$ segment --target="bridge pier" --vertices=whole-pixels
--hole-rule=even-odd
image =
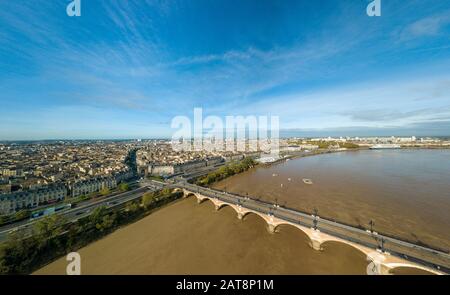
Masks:
[[[392,269],[383,263],[386,258],[387,257],[385,255],[378,252],[372,252],[367,255],[367,261],[369,261],[369,263],[366,269],[367,274],[370,275],[391,275],[390,270]]]
[[[312,233],[310,237],[310,245],[314,250],[321,251],[323,250],[322,245],[323,239],[321,234],[319,230],[316,230],[312,229]]]
[[[365,254],[368,262],[366,269],[367,274],[372,275],[392,275],[391,270],[400,267],[407,267],[418,268],[436,274],[444,274],[434,269],[413,262],[407,261],[395,255],[390,256],[388,252],[372,249],[363,244],[337,236],[321,232],[317,229],[311,228],[288,221],[292,218],[288,215],[283,214],[282,209],[275,217],[272,213],[272,207],[264,207],[261,203],[259,206],[263,206],[261,210],[258,206],[254,209],[250,206],[240,203],[239,199],[235,200],[231,199],[217,197],[217,193],[210,194],[208,191],[205,192],[198,189],[189,190],[183,188],[184,198],[194,194],[199,204],[208,198],[215,205],[215,210],[219,210],[223,206],[229,206],[236,211],[238,219],[243,220],[245,215],[251,213],[258,215],[267,222],[267,231],[274,234],[278,225],[288,224],[298,228],[306,234],[310,239],[309,244],[312,249],[319,251],[324,251],[322,246],[325,242],[332,241],[347,244],[355,248]],[[449,257],[444,253],[438,253],[443,257]],[[437,256],[436,260],[442,258]],[[268,209],[269,213],[264,213],[268,211],[264,209]]]
[[[376,263],[372,262],[367,266],[366,273],[367,271],[367,275],[392,275],[392,273],[390,273],[390,268],[385,265],[382,263]]]

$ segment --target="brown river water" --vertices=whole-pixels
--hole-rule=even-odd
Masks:
[[[226,206],[216,212],[210,201],[197,205],[195,198],[190,197],[171,204],[132,224],[117,230],[106,237],[79,250],[82,274],[366,274],[367,261],[363,254],[347,245],[335,243],[326,243],[323,251],[316,251],[309,247],[306,235],[290,226],[281,226],[279,232],[272,234],[268,233],[265,222],[254,214],[247,215],[243,221],[238,219],[234,210]],[[217,183],[217,187],[271,201],[306,211],[317,206],[320,215],[355,224],[366,224],[371,217],[375,220],[375,230],[399,235],[444,247],[449,245],[449,207],[450,151],[367,151],[330,154],[296,159],[266,167],[261,166]],[[64,257],[36,271],[36,274],[64,274],[67,263]],[[424,272],[400,267],[393,272],[399,274],[420,274]],[[312,185],[303,184],[302,177],[314,180]]]
[[[82,274],[297,274],[342,274],[364,274],[367,264],[365,256],[348,246],[341,244],[332,244],[322,252],[316,251],[308,246],[308,237],[301,232],[288,226],[280,228],[279,233],[273,234],[268,233],[265,222],[258,216],[250,214],[243,221],[238,219],[234,210],[226,207],[216,212],[211,202],[205,202],[199,205],[193,197],[172,204],[127,227],[120,229],[108,236],[80,250]],[[37,274],[64,274],[67,262],[62,258],[38,271]]]
[[[261,166],[218,183],[213,187],[260,199],[303,211],[312,212],[317,207],[319,216],[352,225],[367,228],[371,218],[376,223],[373,230],[416,243],[422,243],[446,251],[450,248],[450,150],[364,150],[362,151],[352,151],[298,158],[269,166]],[[304,184],[303,178],[311,179],[313,184]]]

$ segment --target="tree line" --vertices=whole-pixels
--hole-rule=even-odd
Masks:
[[[245,171],[253,167],[258,163],[251,158],[246,156],[241,162],[232,163],[222,167],[215,171],[210,173],[203,177],[199,178],[196,182],[197,186],[198,185],[204,186],[224,179],[228,177]]]
[[[88,216],[82,218],[75,222],[68,222],[63,216],[55,214],[45,217],[35,223],[30,231],[18,231],[9,235],[7,240],[0,245],[0,274],[29,274],[52,261],[71,252],[75,251],[98,239],[103,237],[112,232],[120,226],[133,222],[149,214],[154,209],[162,206],[172,201],[182,197],[182,192],[172,192],[168,189],[164,189],[153,193],[147,193],[137,200],[128,202],[121,209],[109,209],[104,206],[98,207]]]

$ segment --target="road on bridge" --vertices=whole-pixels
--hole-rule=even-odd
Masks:
[[[220,201],[240,206],[251,210],[270,215],[283,220],[309,228],[313,228],[315,218],[317,222],[317,229],[321,232],[374,249],[378,249],[389,253],[410,261],[415,262],[450,274],[450,254],[415,244],[365,230],[318,217],[291,209],[282,207],[278,205],[221,191],[195,185],[185,182],[181,182],[173,185],[175,187],[183,188],[189,191],[196,192],[202,195],[212,198],[216,198]]]

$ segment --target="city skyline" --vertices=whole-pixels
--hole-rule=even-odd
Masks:
[[[450,30],[450,3],[437,1],[383,1],[381,17],[367,17],[366,8],[369,1],[359,0],[349,3],[342,1],[323,1],[319,4],[308,1],[283,2],[265,1],[198,1],[194,3],[181,1],[82,1],[82,16],[69,18],[66,14],[67,1],[38,1],[34,5],[15,2],[2,3],[0,11],[0,103],[0,140],[170,138],[173,131],[169,125],[174,116],[191,116],[194,107],[202,107],[206,115],[276,115],[280,117],[281,136],[353,136],[385,135],[450,136],[450,47],[448,41]]]

